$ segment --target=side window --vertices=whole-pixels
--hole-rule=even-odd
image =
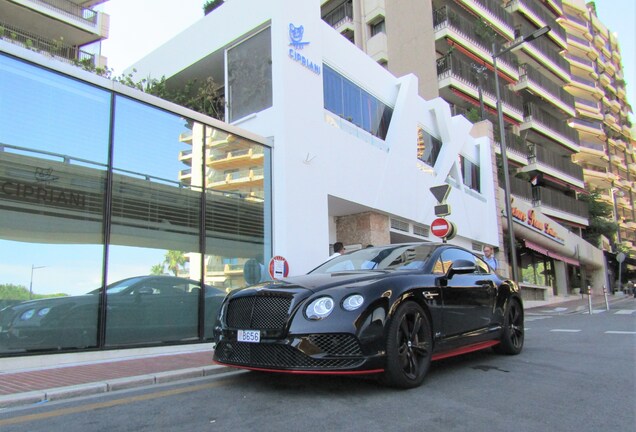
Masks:
[[[432,269],[432,273],[436,275],[443,275],[446,273],[442,259],[437,259]]]
[[[475,257],[475,259],[477,267],[477,271],[481,274],[490,274],[491,272],[490,268],[488,266],[483,260],[478,257]]]
[[[441,256],[444,263],[444,267],[446,270],[457,261],[462,260],[468,261],[474,264],[479,268],[476,263],[476,257],[471,253],[463,250],[450,248],[444,251]]]

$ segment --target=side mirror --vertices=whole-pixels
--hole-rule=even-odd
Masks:
[[[475,273],[476,269],[475,263],[468,260],[458,260],[453,262],[448,272],[448,279],[452,278],[455,274],[470,274]]]

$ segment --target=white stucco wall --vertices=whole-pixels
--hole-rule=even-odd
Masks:
[[[486,138],[475,139],[470,136],[472,124],[462,117],[451,118],[448,105],[441,99],[426,101],[418,96],[418,83],[415,76],[394,77],[321,20],[319,0],[279,0],[264,2],[257,0],[232,0],[207,16],[135,65],[141,76],[168,77],[265,23],[271,23],[273,83],[273,107],[233,124],[266,137],[272,137],[273,207],[273,254],[287,257],[291,274],[304,273],[327,258],[330,235],[328,196],[335,196],[392,216],[429,226],[435,217],[433,208],[437,203],[428,188],[443,184],[450,174],[459,180],[451,190],[448,200],[453,212],[448,218],[458,226],[458,236],[453,242],[469,247],[473,241],[498,245],[497,224],[492,178],[490,141]],[[326,63],[395,110],[383,149],[355,136],[357,128],[345,121],[338,127],[327,122],[323,99],[323,75],[314,73],[290,57],[289,23],[304,27],[304,41],[309,43],[299,52],[314,63]],[[433,171],[417,160],[417,125],[443,140],[443,147]],[[463,187],[458,166],[460,153],[481,165],[482,195]]]

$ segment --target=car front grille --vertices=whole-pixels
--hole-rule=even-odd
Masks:
[[[288,345],[255,343],[233,342],[222,341],[215,347],[215,359],[223,363],[254,367],[281,369],[348,369],[358,367],[363,363],[363,359],[357,358],[314,358],[306,355],[295,348]]]
[[[230,300],[227,310],[226,319],[227,325],[232,328],[242,329],[265,330],[274,330],[284,328],[288,319],[292,298],[291,296],[271,295],[259,295],[257,296],[243,297]]]

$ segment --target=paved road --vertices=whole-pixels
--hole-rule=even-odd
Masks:
[[[635,302],[631,301],[612,311],[597,310],[592,314],[529,313],[526,322],[526,347],[521,355],[509,357],[485,351],[434,363],[423,387],[407,391],[386,389],[369,379],[275,375],[243,372],[155,387],[0,411],[0,429],[4,432],[21,431],[181,431],[257,431],[361,431],[399,430],[454,431],[568,431],[633,430],[636,420],[634,401],[636,385],[636,319]]]

